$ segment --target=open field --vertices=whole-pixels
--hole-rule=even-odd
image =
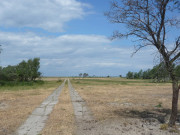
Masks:
[[[102,107],[106,108],[105,112],[110,112],[112,113],[114,111],[108,111],[114,108],[116,110],[131,110],[135,109],[141,111],[149,109],[150,110],[158,109],[162,109],[162,108],[158,108],[154,106],[161,104],[163,108],[164,109],[170,109],[171,103],[171,84],[167,83],[168,84],[163,84],[149,83],[148,81],[136,80],[128,80],[106,79],[102,80],[100,79],[96,80],[82,79],[84,80],[75,79],[72,82],[75,88],[89,104],[91,106],[98,107],[100,111],[101,110],[99,105],[103,105],[100,107]],[[103,118],[103,114],[101,112],[98,118],[101,119]],[[98,104],[92,104],[94,103],[100,103]],[[98,113],[95,114],[98,115]]]
[[[28,85],[22,86],[24,85],[16,86],[6,86],[0,87],[0,135],[8,135],[15,132],[19,126],[23,123],[36,107],[49,95],[62,83],[57,82],[53,81],[55,82],[45,82],[44,84],[40,85],[26,86]]]
[[[77,130],[86,130],[84,132],[88,135],[105,135],[103,134],[111,135],[150,135],[178,135],[178,128],[180,128],[178,123],[176,129],[162,130],[159,128],[166,129],[166,124],[170,113],[172,92],[170,83],[154,83],[150,80],[129,80],[121,78],[71,78],[72,87],[76,90],[85,102],[92,114],[94,120],[84,128],[82,124],[82,129],[78,129],[71,100],[69,89],[66,83],[59,97],[59,102],[55,106],[46,123],[44,128],[40,134],[45,135],[53,134],[54,135],[82,135],[77,133]],[[41,104],[44,99],[48,96],[62,83],[64,78],[41,78],[46,81],[42,85],[36,84],[29,86],[6,86],[0,87],[0,135],[6,135],[13,134],[18,128],[27,118],[31,114],[33,110]]]
[[[45,81],[57,81],[62,79],[64,78],[56,77],[42,77],[41,79]]]
[[[106,123],[104,126],[108,123],[113,123],[117,124],[118,123],[124,125],[125,131],[133,127],[128,127],[128,125],[132,125],[136,126],[140,124],[135,130],[141,134],[139,130],[143,130],[147,129],[141,128],[142,124],[147,126],[146,122],[147,123],[155,122],[157,128],[152,130],[158,130],[168,120],[170,112],[171,104],[171,98],[172,92],[170,83],[152,83],[151,80],[130,80],[118,78],[105,78],[101,79],[72,79],[72,84],[79,93],[84,100],[86,101],[88,106],[91,110],[96,120],[101,123]],[[160,132],[156,132],[157,134],[161,134],[161,130]],[[146,134],[148,134],[148,130]]]

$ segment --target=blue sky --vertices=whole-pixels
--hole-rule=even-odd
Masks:
[[[158,53],[152,48],[148,48],[144,49],[131,58],[131,55],[134,49],[133,47],[134,43],[129,39],[125,39],[112,41],[108,39],[112,34],[114,30],[119,29],[123,31],[127,30],[122,26],[115,25],[109,23],[107,19],[104,15],[104,12],[109,10],[110,4],[110,0],[43,0],[39,1],[35,0],[1,0],[0,7],[0,43],[2,46],[3,51],[0,56],[0,65],[4,67],[8,65],[15,65],[24,60],[36,57],[40,57],[41,66],[40,70],[44,76],[75,76],[81,73],[88,73],[89,75],[106,76],[108,75],[113,76],[124,75],[129,71],[139,71],[140,69],[144,69],[152,68],[157,62],[154,56]]]

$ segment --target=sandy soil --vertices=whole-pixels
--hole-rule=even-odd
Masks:
[[[141,119],[126,118],[122,119],[112,118],[113,119],[108,119],[101,121],[92,121],[85,125],[80,129],[78,130],[76,135],[179,135],[179,133],[174,133],[177,132],[173,129],[168,131],[162,130],[159,129],[159,122],[153,121],[148,121]]]

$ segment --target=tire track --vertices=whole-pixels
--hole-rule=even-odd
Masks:
[[[46,120],[48,119],[48,115],[52,112],[53,108],[58,102],[58,98],[63,88],[66,81],[66,79],[61,85],[60,87],[56,89],[53,93],[44,100],[40,106],[36,108],[25,122],[25,123],[20,126],[16,133],[18,135],[35,135],[39,134],[42,129],[44,128]]]
[[[71,83],[69,79],[68,80],[68,85],[70,93],[72,104],[73,104],[74,112],[75,117],[77,126],[77,130],[76,134],[79,135],[83,135],[88,131],[86,130],[91,130],[93,128],[94,122],[95,122],[91,112],[90,111],[86,105],[86,103],[80,96],[77,91],[73,88]]]

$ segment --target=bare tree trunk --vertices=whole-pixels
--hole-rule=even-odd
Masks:
[[[177,118],[178,110],[178,101],[179,93],[178,80],[174,79],[172,79],[172,87],[173,91],[172,102],[172,107],[171,116],[169,122],[169,126],[172,126],[170,127],[174,126]]]

